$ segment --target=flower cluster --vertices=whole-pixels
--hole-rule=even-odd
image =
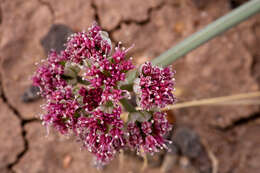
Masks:
[[[118,44],[113,51],[111,42],[106,32],[102,31],[100,27],[95,24],[86,32],[80,32],[72,35],[68,39],[65,50],[58,53],[52,50],[48,57],[38,68],[33,78],[34,85],[39,87],[41,95],[47,100],[43,107],[45,112],[41,117],[45,126],[54,128],[63,134],[74,134],[81,140],[84,147],[96,156],[97,161],[103,163],[108,163],[120,149],[128,148],[149,153],[157,152],[161,149],[166,148],[164,135],[171,130],[171,125],[167,122],[166,114],[157,110],[150,110],[154,107],[161,108],[168,104],[173,103],[175,99],[172,93],[173,87],[172,79],[173,75],[169,68],[161,69],[157,67],[153,67],[148,62],[141,67],[141,72],[138,78],[139,82],[135,82],[135,88],[139,88],[137,94],[140,104],[143,109],[142,111],[132,110],[127,121],[122,119],[121,115],[123,110],[128,111],[121,99],[129,99],[131,90],[129,91],[122,89],[128,72],[134,68],[131,59],[126,57],[127,49],[123,48]]]
[[[174,94],[173,96],[174,86],[174,81],[175,79],[173,78],[174,74],[169,67],[163,68],[158,67],[156,66],[152,66],[151,62],[147,62],[141,66],[140,71],[139,77],[135,80],[134,90],[137,96],[137,103],[141,108],[145,110],[149,110],[155,108],[162,108],[170,104],[173,104],[176,100]]]
[[[34,85],[39,86],[41,90],[41,94],[44,96],[48,96],[52,94],[52,92],[59,88],[62,88],[66,86],[67,85],[65,80],[60,77],[64,74],[64,66],[61,65],[61,62],[65,61],[66,57],[62,56],[63,55],[58,55],[55,51],[51,51],[46,61],[42,61],[45,63],[43,65],[38,68],[36,72],[34,78],[33,76],[33,81]]]
[[[167,149],[166,142],[168,142],[164,139],[164,135],[166,135],[171,129],[172,128],[168,121],[166,117],[166,113],[160,112],[154,112],[152,116],[149,118],[145,120],[137,121],[129,123],[127,129],[128,129],[129,137],[129,142],[130,146],[138,151],[142,151],[146,153],[152,153],[157,152],[163,148]]]
[[[100,27],[96,25],[93,25],[92,28],[89,28],[89,32],[81,32],[73,34],[68,38],[68,42],[65,51],[66,54],[70,60],[76,63],[81,63],[86,59],[91,59],[95,61],[97,61],[104,58],[105,57],[109,54],[110,54],[112,48],[111,43],[106,32],[102,31]]]
[[[87,117],[82,116],[78,119],[77,130],[77,135],[84,141],[84,145],[88,150],[96,155],[98,160],[106,163],[111,160],[116,153],[118,151],[126,145],[126,141],[123,129],[122,131],[124,125],[122,120],[120,119],[121,109],[120,107],[113,109],[112,113],[106,113],[99,109],[93,111],[91,116]]]

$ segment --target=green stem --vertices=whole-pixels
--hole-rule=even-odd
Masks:
[[[134,69],[130,71],[126,78],[126,84],[122,86],[121,87],[121,88],[125,88],[129,91],[132,91],[133,90],[132,86],[133,88],[133,83],[136,78],[138,71],[137,69]]]
[[[126,110],[126,111],[131,112],[135,112],[136,111],[134,106],[126,99],[121,99],[120,101],[122,105],[123,105]]]
[[[183,57],[183,56],[199,46],[227,30],[245,20],[251,16],[259,12],[260,10],[260,0],[251,0],[243,5],[224,16],[215,21],[207,26],[203,29],[195,33],[184,40],[178,44],[174,46],[158,57],[152,60],[152,64],[162,66],[164,67],[169,65],[179,58]],[[127,78],[127,85],[132,84],[137,74],[137,70],[136,69],[131,72]]]
[[[130,92],[133,91],[133,85],[131,84],[125,84],[127,85],[122,85],[120,88],[120,89],[130,91]]]
[[[204,43],[220,34],[234,26],[247,19],[251,16],[259,12],[260,12],[260,0],[251,0],[243,5],[224,16],[220,18],[214,22],[210,24],[203,29],[195,33],[184,40],[182,42],[171,48],[157,58],[153,59],[152,62],[155,65],[163,66],[164,67],[169,65],[173,63],[174,61],[183,56]]]
[[[84,85],[89,85],[90,83],[90,82],[83,80],[82,77],[78,76],[77,77],[77,82]]]

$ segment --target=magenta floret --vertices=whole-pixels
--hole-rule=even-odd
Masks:
[[[121,109],[120,107],[113,109],[112,113],[104,113],[103,111],[99,110],[94,111],[89,117],[80,117],[78,121],[78,134],[83,142],[86,148],[91,152],[96,155],[97,159],[103,162],[107,162],[111,160],[118,151],[125,146],[126,142],[125,136],[123,130],[122,131],[123,125],[123,121],[120,119]]]
[[[96,61],[98,61],[109,55],[110,52],[112,48],[111,44],[109,40],[103,38],[104,32],[105,31],[101,31],[101,28],[95,24],[88,30],[90,31],[86,32],[82,32],[76,33],[69,37],[65,51],[66,54],[71,61],[78,63],[82,63],[82,61],[86,59],[90,59]]]
[[[60,88],[62,88],[66,86],[67,85],[66,81],[62,78],[62,76],[64,73],[64,66],[60,65],[62,64],[60,63],[64,61],[64,58],[56,53],[55,51],[51,51],[47,59],[42,66],[39,66],[33,78],[33,83],[34,85],[39,87],[41,91],[42,96],[46,96],[51,94],[54,91]]]
[[[143,151],[146,153],[154,153],[159,151],[164,148],[167,149],[166,143],[168,142],[164,137],[172,128],[172,127],[167,120],[166,115],[166,113],[160,112],[155,112],[151,118],[148,121],[142,122],[135,121],[134,123],[129,123],[127,129],[129,134],[128,137],[128,143],[130,147],[130,148],[135,149],[138,151]]]
[[[145,110],[149,110],[155,108],[163,108],[168,105],[174,103],[176,99],[174,95],[173,96],[174,86],[174,77],[173,79],[174,74],[169,67],[164,68],[156,67],[158,66],[154,66],[149,62],[144,63],[140,68],[140,72],[139,77],[135,80],[134,89],[137,96],[137,102],[140,107]]]

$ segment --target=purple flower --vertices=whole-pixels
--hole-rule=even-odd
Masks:
[[[174,91],[174,72],[171,71],[169,67],[164,68],[160,68],[152,65],[150,62],[147,62],[141,66],[140,71],[139,77],[135,80],[134,89],[135,92],[137,96],[137,102],[140,107],[145,110],[150,110],[154,108],[162,108],[169,104],[173,104],[174,103],[176,99],[172,92]]]
[[[66,102],[61,102],[63,101],[57,102],[53,102],[47,103],[45,106],[46,111],[47,109],[47,113],[43,115],[42,115],[41,119],[42,118],[44,125],[48,126],[52,126],[56,129],[62,134],[64,134],[68,133],[69,130],[75,130],[75,128],[77,121],[75,114],[79,106],[77,102],[72,100],[66,100]]]
[[[101,161],[105,163],[111,160],[119,150],[125,146],[126,141],[123,129],[123,121],[120,119],[121,109],[120,107],[113,109],[112,113],[106,113],[100,110],[97,110],[87,117],[80,117],[78,121],[77,130],[78,128],[78,134],[83,142],[85,147],[92,153],[96,156],[97,160]]]
[[[166,113],[159,112],[155,112],[151,118],[147,121],[141,122],[136,121],[133,123],[129,123],[127,129],[129,134],[128,137],[128,143],[130,147],[130,148],[135,149],[139,152],[141,149],[146,153],[151,153],[158,152],[163,148],[167,149],[166,143],[168,142],[164,139],[164,135],[165,135],[171,130],[171,126],[168,122],[166,118]]]
[[[129,123],[127,128],[128,132],[128,141],[130,148],[134,149],[139,150],[139,147],[142,145],[143,141],[143,137],[142,137],[140,128],[137,125],[137,123]]]
[[[84,106],[82,107],[87,111],[91,111],[99,106],[101,102],[102,89],[100,88],[93,88],[88,90],[84,87],[81,87],[79,91],[79,94],[83,97],[82,101]]]
[[[123,149],[127,148],[148,153],[152,153],[157,152],[161,149],[166,148],[164,135],[171,130],[171,125],[167,121],[165,113],[159,112],[154,112],[154,108],[161,108],[174,102],[175,98],[172,93],[174,83],[172,79],[174,73],[168,68],[159,68],[151,65],[151,63],[145,63],[141,68],[139,77],[135,82],[134,88],[137,95],[139,105],[145,110],[132,112],[132,116],[131,121],[125,122],[121,119],[122,109],[120,102],[121,99],[130,97],[130,92],[121,88],[125,82],[127,72],[133,69],[132,58],[127,58],[126,54],[129,49],[122,48],[118,45],[112,53],[112,45],[107,33],[102,31],[100,27],[95,24],[86,32],[80,32],[72,35],[68,40],[65,50],[58,53],[52,50],[47,59],[38,68],[33,78],[33,83],[40,88],[41,95],[46,99],[46,103],[43,107],[45,112],[41,117],[44,125],[48,127],[53,127],[62,134],[72,134],[78,137],[86,149],[95,155],[97,162],[103,164],[107,163],[115,157],[116,153]]]
[[[95,24],[90,28],[89,28],[88,32],[82,32],[76,33],[69,37],[68,39],[67,46],[65,50],[65,52],[69,59],[74,62],[78,63],[82,63],[83,60],[90,59],[94,61],[98,61],[109,55],[110,52],[112,48],[111,42],[108,37],[106,33],[103,31],[101,31],[101,28]]]
[[[143,122],[141,125],[142,132],[147,135],[151,134],[152,132],[152,123],[148,122]]]
[[[161,134],[161,136],[166,135],[166,133],[170,131],[171,127],[171,126],[168,121],[166,117],[166,113],[160,112],[156,112],[153,114],[154,128],[154,129],[157,134]]]
[[[115,53],[112,56],[112,58],[105,58],[101,60],[97,63],[94,63],[91,67],[87,68],[86,76],[85,77],[86,79],[90,79],[91,85],[94,87],[99,87],[103,85],[107,87],[113,87],[117,86],[120,81],[124,81],[125,80],[126,72],[127,72],[135,67],[134,66],[131,61],[132,60],[128,60],[125,56],[126,52],[127,51],[121,50],[118,46]]]
[[[46,96],[50,94],[57,89],[65,87],[67,85],[66,81],[62,78],[62,76],[64,73],[64,66],[60,65],[62,64],[60,63],[64,61],[64,58],[56,53],[55,51],[51,51],[47,59],[42,66],[39,66],[33,78],[33,83],[34,85],[39,87],[43,96]]]
[[[96,62],[90,67],[86,69],[85,78],[85,79],[90,81],[91,85],[91,87],[96,88],[103,88],[102,96],[102,100],[101,103],[103,103],[109,101],[115,102],[117,103],[120,99],[124,97],[128,97],[130,94],[125,90],[119,89],[119,86],[120,82],[124,82],[126,77],[126,73],[130,70],[134,68],[134,66],[131,61],[126,58],[126,50],[123,50],[116,46],[116,50],[112,57],[108,58],[100,59],[97,64]]]
[[[167,149],[164,138],[162,136],[158,135],[149,135],[145,137],[145,141],[143,147],[144,152],[149,153],[159,152],[161,149],[165,148]]]

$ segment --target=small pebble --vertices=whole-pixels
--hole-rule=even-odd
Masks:
[[[181,158],[180,156],[179,162],[180,166],[184,168],[186,168],[190,166],[190,162],[188,158],[184,156],[182,156]]]
[[[21,100],[26,103],[34,101],[40,98],[40,96],[38,94],[39,90],[40,91],[38,87],[36,86],[30,86],[24,93],[21,97]]]
[[[67,168],[71,165],[72,161],[72,157],[70,155],[66,155],[63,160],[63,167],[66,168]]]

